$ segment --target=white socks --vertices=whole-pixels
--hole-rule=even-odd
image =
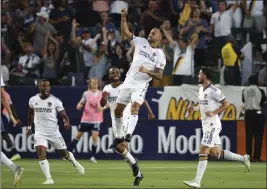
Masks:
[[[69,153],[69,160],[72,164],[73,163],[74,166],[75,164],[76,166],[77,162],[74,156],[70,151]]]
[[[16,164],[15,164],[8,158],[7,157],[2,151],[1,154],[1,162],[4,164],[14,172],[16,170],[17,166]]]
[[[127,149],[125,149],[125,150],[122,154],[122,156],[128,160],[131,164],[132,165],[136,163],[136,161],[134,157],[129,153]]]
[[[49,163],[47,159],[39,161],[40,166],[46,178],[46,180],[52,180],[52,178],[50,172]]]
[[[226,160],[235,161],[244,162],[244,157],[241,155],[234,153],[231,152],[227,150],[222,151],[224,152],[224,158],[222,159]]]
[[[197,170],[196,178],[195,178],[197,182],[199,182],[200,184],[201,181],[207,166],[208,160],[201,160],[203,161],[199,161],[198,165]]]
[[[115,131],[116,135],[115,137],[118,138],[123,138],[124,137],[123,126],[123,117],[119,118],[115,118],[116,124],[116,133]]]
[[[128,127],[127,134],[128,134],[132,135],[134,131],[138,121],[138,115],[134,114],[135,115],[130,115],[129,119],[127,120],[128,124],[127,123]]]

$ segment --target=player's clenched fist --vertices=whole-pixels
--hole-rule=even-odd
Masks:
[[[124,9],[121,9],[121,17],[126,17],[127,13],[127,9],[126,8],[122,8]]]

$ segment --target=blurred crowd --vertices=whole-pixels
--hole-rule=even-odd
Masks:
[[[239,0],[233,1],[211,0],[156,0],[152,1],[144,0],[8,0],[1,0],[1,60],[2,64],[1,69],[4,81],[11,85],[32,85],[37,78],[48,78],[53,84],[66,85],[75,83],[83,85],[86,80],[93,77],[106,81],[108,80],[107,71],[109,67],[115,66],[119,68],[124,79],[132,61],[134,50],[133,44],[125,40],[120,34],[120,12],[123,7],[128,9],[128,23],[130,31],[140,37],[146,37],[152,28],[157,27],[161,29],[163,34],[161,45],[166,55],[167,61],[162,81],[153,81],[152,86],[180,85],[186,83],[191,84],[195,82],[194,78],[201,66],[218,66],[217,58],[221,56],[224,75],[225,85],[241,85],[240,61],[244,60],[244,56],[240,50],[247,42],[246,32],[252,32],[256,38],[259,37],[263,44],[254,44],[256,51],[256,59],[266,62],[266,31],[267,0]],[[260,69],[259,80],[261,85],[267,85],[267,67]],[[195,32],[199,34],[196,40]],[[238,32],[233,32],[235,27]]]

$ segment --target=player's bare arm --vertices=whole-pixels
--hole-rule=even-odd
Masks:
[[[83,108],[84,104],[81,100],[77,105],[76,109],[77,107],[77,110],[81,110]]]
[[[31,129],[32,126],[34,121],[34,109],[30,107],[29,106],[28,117],[28,125],[27,132],[27,136],[30,136],[32,134]]]
[[[70,128],[70,123],[69,118],[66,113],[65,110],[63,110],[59,112],[59,114],[61,117],[63,121],[64,125],[64,126],[68,131]]]
[[[200,110],[199,105],[195,105],[197,106],[190,106],[188,109],[189,113],[193,112],[194,111],[199,111]]]
[[[139,70],[139,72],[145,73],[152,77],[154,79],[161,80],[163,75],[163,71],[165,70],[158,68],[157,68],[153,71],[149,71],[149,70],[143,67],[140,67]]]
[[[5,92],[5,90],[2,86],[1,91],[1,100],[4,107],[7,111],[12,122],[13,122],[13,126],[16,126],[17,124],[17,120],[15,119],[10,107],[10,105],[7,99],[4,94]]]
[[[143,103],[148,112],[148,119],[151,120],[155,119],[155,115],[154,115],[152,110],[150,106],[147,101],[148,100],[144,100],[144,103]]]
[[[125,8],[121,10],[121,28],[122,36],[123,36],[129,40],[131,40],[133,36],[133,35],[129,30],[126,17],[127,15],[127,8],[126,10]]]
[[[108,94],[105,90],[102,94],[102,99],[101,97],[100,103],[101,107],[105,108],[104,107],[108,104],[107,103]]]
[[[213,116],[219,114],[224,111],[230,106],[229,102],[225,99],[222,103],[222,104],[219,108],[214,111],[207,111],[205,114],[208,116]]]

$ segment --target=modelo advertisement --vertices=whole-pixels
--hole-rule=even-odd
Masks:
[[[201,125],[200,121],[161,121],[157,120],[149,121],[140,120],[138,123],[130,144],[130,150],[138,159],[149,160],[188,160],[197,159],[202,136]],[[113,136],[112,129],[107,121],[101,127],[99,142],[97,149],[96,159],[122,159],[113,149],[109,149],[109,147],[112,143],[114,138]],[[11,128],[11,138],[14,142],[17,149],[24,158],[35,158],[36,156],[35,150],[33,146],[33,135],[29,137],[26,136],[26,127]],[[236,121],[228,121],[223,123],[223,129],[221,133],[222,148],[236,152]],[[86,159],[90,157],[90,149],[92,144],[92,140],[89,133],[85,133],[77,145],[77,152],[75,149],[74,153],[76,157]],[[78,128],[79,120],[71,120],[72,125],[72,129],[67,132],[62,125],[59,127],[67,145],[69,146],[71,141],[75,136]],[[48,158],[60,158],[60,156],[55,153],[55,149],[50,146],[48,150]],[[8,152],[7,145],[3,141],[3,150]]]

